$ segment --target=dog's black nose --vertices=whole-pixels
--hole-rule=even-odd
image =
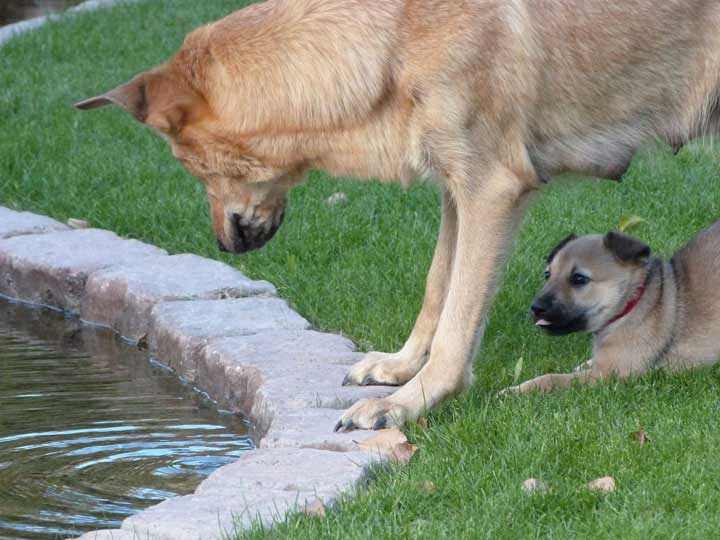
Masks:
[[[542,318],[548,311],[550,306],[546,299],[537,299],[533,301],[531,306],[531,310],[533,314],[536,318]]]
[[[234,228],[233,245],[227,248],[234,253],[244,253],[261,248],[275,235],[283,221],[285,212],[283,206],[279,212],[278,212],[268,220],[261,221],[253,217],[246,218],[239,214],[232,214],[231,218]]]

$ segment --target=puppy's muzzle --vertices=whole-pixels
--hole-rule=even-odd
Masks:
[[[244,253],[260,248],[273,238],[283,222],[286,208],[282,207],[266,219],[261,219],[254,215],[248,217],[235,213],[229,217],[231,233],[232,237],[229,242],[218,239],[218,245],[220,250],[225,252]]]
[[[583,330],[586,326],[585,315],[567,309],[561,304],[560,304],[552,295],[544,295],[535,299],[531,305],[531,315],[537,327],[553,335],[563,335]]]
[[[539,320],[544,318],[547,314],[551,307],[551,303],[545,298],[541,298],[534,300],[531,306],[531,313],[533,320],[537,322]]]

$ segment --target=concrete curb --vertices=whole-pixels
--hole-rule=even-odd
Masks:
[[[94,532],[81,536],[81,540],[126,539],[219,540],[259,522],[266,526],[318,499],[329,506],[343,493],[349,492],[366,482],[371,465],[380,457],[363,451],[356,443],[372,436],[372,432],[333,433],[332,427],[344,408],[360,398],[388,395],[387,387],[342,387],[340,383],[348,366],[360,358],[352,342],[341,336],[313,331],[307,321],[275,295],[275,288],[267,282],[251,280],[226,264],[192,255],[168,255],[163,249],[97,229],[73,230],[47,217],[17,212],[0,207],[0,295],[73,313],[87,321],[109,326],[130,340],[147,340],[151,355],[216,400],[221,407],[244,415],[251,420],[258,449],[217,470],[201,484],[193,495],[173,498],[124,520],[119,530]]]
[[[60,17],[61,15],[56,14],[38,17],[15,23],[0,28],[0,47],[17,35],[24,33],[43,26],[53,19]],[[135,1],[133,0],[87,0],[84,2],[66,10],[66,13],[74,13],[90,11],[109,6],[122,2]]]

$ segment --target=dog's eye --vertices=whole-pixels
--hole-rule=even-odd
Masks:
[[[589,283],[590,279],[588,276],[578,273],[573,273],[570,277],[570,283],[574,286],[583,286]]]
[[[548,269],[547,268],[544,272],[544,276],[545,280],[548,280],[550,278],[551,274],[550,270]]]

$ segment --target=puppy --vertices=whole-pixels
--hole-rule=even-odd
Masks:
[[[720,221],[699,234],[668,261],[651,255],[651,249],[639,240],[614,232],[605,235],[567,236],[549,255],[545,272],[547,282],[532,303],[531,314],[537,326],[553,336],[583,331],[592,333],[594,338],[592,359],[578,367],[574,373],[543,375],[508,389],[504,392],[524,393],[532,391],[547,391],[568,386],[574,382],[587,383],[610,376],[624,377],[642,374],[651,369],[660,367],[674,370],[711,365],[720,359]]]

